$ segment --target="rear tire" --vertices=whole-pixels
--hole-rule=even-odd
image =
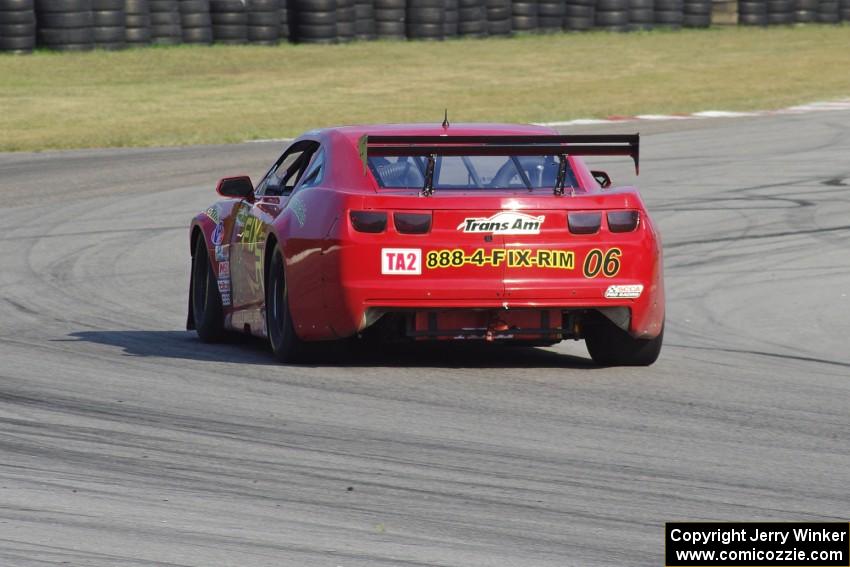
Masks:
[[[585,342],[589,353],[594,362],[601,366],[647,366],[653,364],[657,359],[660,353],[663,341],[664,327],[656,338],[650,339],[635,339],[600,314],[598,319],[586,327]]]
[[[279,249],[275,249],[270,265],[266,288],[266,321],[268,338],[273,354],[280,362],[289,363],[298,361],[303,355],[304,346],[302,341],[296,335],[288,303],[288,289],[285,278],[283,257]]]
[[[201,341],[207,343],[221,341],[223,334],[223,324],[222,305],[217,282],[211,266],[204,238],[200,237],[197,242],[193,259],[192,287],[191,291],[192,307],[195,329]]]

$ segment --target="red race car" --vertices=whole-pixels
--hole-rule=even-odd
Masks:
[[[665,307],[660,239],[636,188],[612,188],[605,172],[589,170],[581,156],[630,155],[638,168],[639,140],[638,135],[559,135],[543,127],[511,125],[397,125],[338,127],[308,132],[291,143],[255,187],[247,176],[223,178],[216,190],[224,198],[191,220],[190,237],[192,260],[188,322],[204,342],[218,340],[229,330],[267,338],[276,357],[282,361],[297,361],[307,342],[371,335],[381,340],[456,340],[512,341],[532,345],[550,345],[564,339],[585,339],[592,360],[601,365],[652,365],[662,346]]]

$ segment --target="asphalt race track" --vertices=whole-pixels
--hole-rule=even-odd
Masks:
[[[206,347],[184,329],[189,261],[187,224],[192,215],[214,201],[213,183],[224,174],[260,174],[283,144],[0,155],[0,565],[147,566],[566,566],[663,565],[663,522],[671,520],[849,520],[850,511],[850,112],[643,124],[641,188],[664,237],[668,303],[666,344],[658,363],[646,369],[593,367],[580,341],[548,349],[395,350],[297,368],[277,365],[258,342]],[[617,162],[611,169],[615,182],[631,180],[628,162]],[[605,130],[635,131],[633,122]]]

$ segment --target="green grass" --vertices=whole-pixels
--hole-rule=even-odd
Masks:
[[[150,48],[125,51],[66,54],[39,52],[30,56],[0,56],[0,150],[31,150],[90,147],[168,145],[229,142],[291,136],[308,129],[335,124],[414,121],[440,122],[447,106],[452,121],[546,121],[619,114],[687,112],[710,109],[739,110],[782,107],[796,103],[850,97],[850,25],[764,29],[730,28],[625,34],[591,33],[440,42],[372,42],[334,46],[282,45],[277,48],[237,46]]]

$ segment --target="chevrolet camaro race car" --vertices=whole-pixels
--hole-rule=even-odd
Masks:
[[[592,359],[600,365],[652,365],[662,346],[665,308],[660,238],[635,187],[612,188],[607,173],[589,170],[581,156],[630,155],[638,169],[639,141],[638,135],[558,135],[544,127],[511,125],[397,125],[341,127],[308,132],[291,143],[255,187],[247,176],[223,178],[216,190],[224,198],[193,218],[190,229],[191,270],[188,323],[203,341],[217,341],[230,330],[267,338],[277,359],[295,362],[303,353],[307,343],[370,335],[378,340],[459,340],[510,341],[530,345],[550,345],[565,339],[584,339]]]

